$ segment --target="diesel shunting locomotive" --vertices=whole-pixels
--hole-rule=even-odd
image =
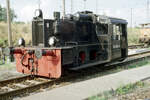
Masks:
[[[14,55],[16,62],[17,71],[26,74],[30,74],[34,75],[47,77],[52,78],[60,78],[62,74],[62,69],[76,70],[89,67],[96,65],[109,63],[115,61],[120,61],[125,59],[128,55],[128,51],[127,30],[127,21],[122,19],[109,17],[102,15],[96,15],[89,11],[78,12],[74,14],[69,14],[62,18],[60,18],[60,12],[54,12],[54,20],[48,19],[43,19],[43,15],[42,10],[38,9],[36,12],[36,17],[33,18],[32,25],[32,47],[25,47],[25,41],[23,38],[19,40],[19,47],[14,47],[9,50],[6,50],[8,55],[8,53]]]

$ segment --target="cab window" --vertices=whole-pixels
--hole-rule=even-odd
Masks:
[[[116,40],[120,40],[122,33],[122,27],[121,26],[123,25],[119,24],[114,24],[113,27],[113,39]]]

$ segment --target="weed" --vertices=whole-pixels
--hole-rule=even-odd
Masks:
[[[122,86],[118,88],[114,91],[110,90],[112,91],[107,91],[102,93],[95,96],[93,96],[87,99],[88,100],[108,100],[113,97],[116,96],[124,95],[125,94],[129,93],[138,88],[142,88],[146,86],[148,84],[144,84],[146,83],[139,81],[141,82],[138,82],[134,84],[130,84],[123,86]]]
[[[136,89],[136,88],[140,88],[145,86],[144,82],[138,82],[134,84],[127,84],[129,85],[119,87],[116,91],[116,94],[119,95],[123,95],[128,93]]]
[[[28,45],[31,40],[32,37],[31,34],[32,36],[31,31],[31,24],[29,23],[30,24],[20,23],[12,23],[12,33],[13,41],[14,45],[17,45],[18,41],[19,38],[23,37],[26,41],[26,42]],[[3,22],[1,22],[0,25],[0,47],[4,46],[2,47],[4,47],[8,45],[7,38],[7,24]]]
[[[134,64],[132,64],[126,67],[129,69],[134,68],[135,68],[149,64],[150,64],[150,61],[148,60],[143,60],[145,61],[141,61]]]
[[[131,28],[133,29],[129,28],[128,29],[128,41],[129,45],[135,44],[139,44],[140,33],[140,29],[138,28]]]

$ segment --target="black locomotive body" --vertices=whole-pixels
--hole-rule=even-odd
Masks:
[[[54,20],[47,19],[43,19],[42,17],[42,13],[32,21],[32,48],[26,47],[24,47],[14,48],[13,53],[18,60],[17,61],[17,65],[18,71],[24,73],[28,74],[30,73],[26,70],[28,69],[21,70],[25,65],[22,63],[24,63],[28,62],[26,65],[29,68],[32,74],[49,77],[52,78],[58,78],[62,75],[60,74],[55,76],[56,73],[61,73],[62,68],[69,68],[67,69],[77,70],[83,68],[89,67],[100,64],[108,63],[114,61],[118,61],[123,60],[128,56],[128,52],[127,29],[127,21],[122,19],[107,17],[109,16],[96,15],[91,12],[87,11],[83,12],[79,12],[73,15],[67,15],[62,19],[60,19],[60,15],[57,11],[54,15]],[[55,60],[54,62],[60,62],[59,64],[59,68],[55,70],[53,70],[56,64],[52,67],[51,64],[45,63],[49,61],[44,60],[44,56],[45,57],[49,55],[48,54],[55,56],[57,56],[57,52],[58,54],[60,53],[59,58],[60,56],[61,61]],[[48,70],[49,65],[50,66],[51,66],[52,73],[47,73],[47,71],[42,71],[44,70]],[[43,63],[47,65],[46,69],[40,63]],[[60,52],[55,51],[53,50],[60,50]],[[23,57],[27,53],[27,55],[23,59]],[[28,54],[27,51],[31,51]],[[40,61],[40,59],[43,59],[41,62]],[[21,51],[22,55],[20,55]],[[49,63],[53,63],[53,59],[52,62]],[[19,54],[20,56],[18,57]],[[38,68],[41,67],[43,68]]]

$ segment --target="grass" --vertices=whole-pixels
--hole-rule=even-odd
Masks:
[[[88,100],[109,100],[111,98],[118,96],[127,94],[133,92],[134,90],[148,86],[150,84],[145,83],[140,81],[141,82],[139,82],[132,84],[124,85],[126,86],[121,86],[114,91],[115,90],[107,91],[106,91],[102,93],[95,96],[93,96],[87,99]]]
[[[112,71],[110,72],[114,73],[122,71],[128,69],[128,70],[131,69],[145,66],[146,65],[150,65],[150,60],[148,59],[144,60],[128,65],[126,66],[121,67],[123,66],[117,66],[116,69],[115,69]]]
[[[131,28],[133,29],[129,28],[128,29],[128,44],[131,45],[135,44],[139,44],[140,32],[140,28]]]
[[[128,69],[141,67],[142,66],[150,64],[150,61],[148,60],[143,60],[145,61],[141,61],[134,64],[129,65],[128,68]]]
[[[145,59],[145,60],[140,61],[133,64],[127,66],[128,69],[136,68],[146,65],[150,64],[150,60],[149,59]]]
[[[26,41],[27,45],[31,40],[31,24],[30,23],[24,24],[26,23],[12,23],[12,36],[14,45],[16,45],[18,41],[19,38],[23,37]],[[8,34],[7,29],[7,24],[3,22],[0,22],[0,47],[4,46],[4,47],[8,45],[7,36],[7,32]]]
[[[15,68],[15,64],[13,63],[7,63],[0,65],[0,67],[1,72],[3,70],[7,70],[5,69],[10,70],[11,70]]]
[[[115,91],[117,95],[123,95],[133,91],[134,90],[138,88],[142,88],[142,87],[146,86],[144,82],[138,82],[134,84],[129,84],[125,86],[122,86],[117,89],[115,90],[117,91]]]
[[[5,56],[5,61],[4,63],[2,56],[0,59],[0,71],[4,70],[8,69],[6,70],[11,70],[15,68],[16,66],[15,67],[15,62],[12,62],[8,61],[8,56]]]

